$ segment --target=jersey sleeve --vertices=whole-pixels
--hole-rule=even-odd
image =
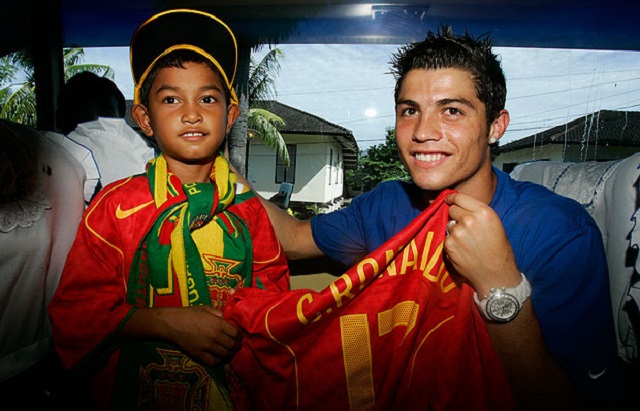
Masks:
[[[114,236],[91,225],[100,219],[106,227],[110,217],[101,213],[98,208],[93,207],[88,209],[79,228],[76,239],[70,251],[59,285],[49,306],[49,312],[52,322],[53,341],[64,365],[70,368],[87,359],[92,353],[98,355],[98,348],[108,344],[109,337],[115,333],[130,314],[133,307],[125,302],[126,296],[126,280],[123,274],[123,259],[119,251],[120,247]]]
[[[380,184],[373,190],[354,198],[348,207],[326,214],[317,215],[311,219],[311,227],[314,240],[319,249],[329,257],[347,266],[353,265],[370,252],[376,249],[386,241],[404,228],[427,207],[418,189],[414,184],[400,181],[389,181]]]
[[[361,223],[366,217],[363,216],[361,206],[361,199],[355,199],[348,207],[326,214],[321,214],[316,216],[311,219],[311,228],[314,241],[319,249],[325,254],[331,258],[347,266],[351,266],[367,253],[365,238]]]
[[[243,200],[235,210],[248,226],[252,242],[253,258],[253,273],[251,286],[272,291],[285,291],[290,289],[290,280],[288,264],[284,251],[277,237],[269,219],[266,211],[258,199],[252,192],[248,192],[243,195]]]

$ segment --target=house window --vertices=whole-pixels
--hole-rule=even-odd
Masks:
[[[289,156],[290,162],[289,167],[286,167],[283,160],[278,156],[276,156],[276,172],[275,179],[276,185],[285,182],[295,184],[296,155],[297,147],[295,144],[287,144],[286,146]]]
[[[328,184],[331,185],[332,183],[333,165],[333,149],[330,149],[329,168],[329,173]]]

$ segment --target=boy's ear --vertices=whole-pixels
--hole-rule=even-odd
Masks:
[[[148,137],[154,137],[153,129],[150,123],[150,118],[148,114],[148,110],[145,105],[141,104],[137,104],[132,107],[131,115],[134,119],[144,134]]]
[[[240,108],[235,104],[229,104],[228,107],[226,133],[228,135],[233,125],[239,116],[240,114]]]

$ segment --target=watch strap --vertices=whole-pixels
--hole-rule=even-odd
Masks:
[[[508,288],[504,287],[500,288],[491,288],[490,293],[481,300],[479,300],[477,293],[474,293],[474,300],[478,308],[485,318],[490,320],[509,321],[515,318],[525,302],[531,295],[531,286],[524,274],[521,272],[521,281],[517,286]],[[487,312],[487,304],[492,297],[501,295],[502,294],[507,294],[515,298],[520,303],[514,316],[506,320],[500,320],[495,318]]]

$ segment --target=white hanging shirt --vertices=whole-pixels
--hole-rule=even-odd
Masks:
[[[6,380],[23,372],[46,356],[51,349],[51,333],[47,306],[58,284],[68,252],[73,242],[84,210],[83,197],[83,187],[85,180],[84,166],[69,152],[69,147],[77,157],[92,160],[86,148],[69,146],[66,150],[58,144],[62,135],[51,133],[34,133],[23,138],[38,138],[37,179],[34,190],[25,198],[0,204],[0,332],[0,381]]]
[[[101,187],[120,179],[145,172],[147,162],[155,156],[154,148],[148,145],[144,138],[128,125],[123,118],[111,118],[101,117],[94,121],[79,124],[67,137],[73,141],[89,149],[97,166]],[[85,199],[88,203],[94,194],[97,181],[92,188],[90,183],[85,186]]]

